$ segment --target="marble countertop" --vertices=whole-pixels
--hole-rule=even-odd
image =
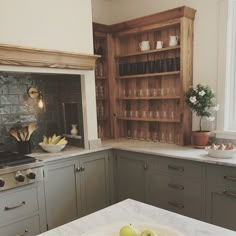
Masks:
[[[173,144],[169,144],[156,142],[148,142],[135,140],[125,139],[119,139],[115,140],[107,140],[102,142],[102,146],[98,148],[92,149],[85,149],[71,146],[67,146],[62,152],[58,153],[46,153],[40,150],[30,155],[34,157],[45,162],[53,161],[75,156],[87,154],[99,151],[114,149],[127,151],[138,152],[142,153],[155,155],[160,156],[165,156],[175,158],[208,163],[229,166],[236,167],[236,156],[228,159],[213,158],[208,156],[206,151],[201,149],[195,149],[191,146],[181,146]]]
[[[232,231],[216,226],[174,213],[155,207],[129,199],[111,206],[84,217],[76,220],[64,225],[39,235],[42,236],[89,236],[93,235],[99,236],[103,236],[102,231],[108,227],[113,227],[113,226],[118,228],[124,225],[131,224],[138,226],[139,225],[152,225],[158,227],[158,225],[162,226],[161,225],[169,227],[178,231],[185,236],[236,236],[236,232]],[[113,236],[119,236],[119,232]]]

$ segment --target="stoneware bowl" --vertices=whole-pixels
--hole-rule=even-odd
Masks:
[[[235,154],[236,149],[226,150],[217,150],[211,149],[211,147],[209,146],[204,149],[208,152],[208,156],[216,158],[232,158]]]
[[[56,144],[58,145],[52,144],[43,144],[42,142],[38,144],[40,145],[39,146],[45,151],[50,153],[54,153],[59,152],[63,150],[65,148],[66,144]]]

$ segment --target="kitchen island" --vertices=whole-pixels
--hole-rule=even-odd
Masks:
[[[131,224],[136,225],[154,225],[158,227],[158,225],[163,225],[174,229],[186,236],[235,236],[236,232],[232,231],[187,217],[139,202],[129,199],[126,200],[89,215],[81,218],[39,235],[42,236],[83,236],[90,235],[103,236],[101,229],[108,227]],[[119,230],[116,235],[119,236]]]

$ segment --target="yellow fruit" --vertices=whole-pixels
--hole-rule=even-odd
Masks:
[[[52,140],[52,144],[56,144],[61,140],[61,136],[55,136],[57,137]]]
[[[46,136],[43,136],[43,144],[47,144],[48,142],[48,140]]]
[[[157,234],[151,230],[144,230],[141,234],[141,236],[157,236]]]
[[[128,226],[123,226],[120,230],[120,234],[118,235],[123,236],[140,236],[140,233],[137,229],[130,225],[126,225]]]
[[[66,141],[65,137],[61,139],[60,138],[60,142],[59,140],[56,145],[65,144],[67,144],[67,139]]]

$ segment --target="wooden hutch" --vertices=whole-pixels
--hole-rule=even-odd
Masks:
[[[125,137],[135,139],[168,143],[173,143],[181,145],[189,144],[191,135],[192,125],[192,118],[190,110],[186,106],[184,100],[184,92],[192,85],[193,69],[193,23],[195,15],[195,10],[185,6],[174,9],[128,21],[108,26],[94,23],[94,42],[95,54],[102,55],[101,59],[97,60],[96,77],[97,110],[98,114],[98,130],[101,138],[121,138]],[[141,51],[139,45],[143,41],[150,41],[150,50],[145,50]],[[169,42],[170,36],[178,36],[178,44],[173,46],[169,46]],[[156,41],[163,41],[163,48],[156,49]]]

